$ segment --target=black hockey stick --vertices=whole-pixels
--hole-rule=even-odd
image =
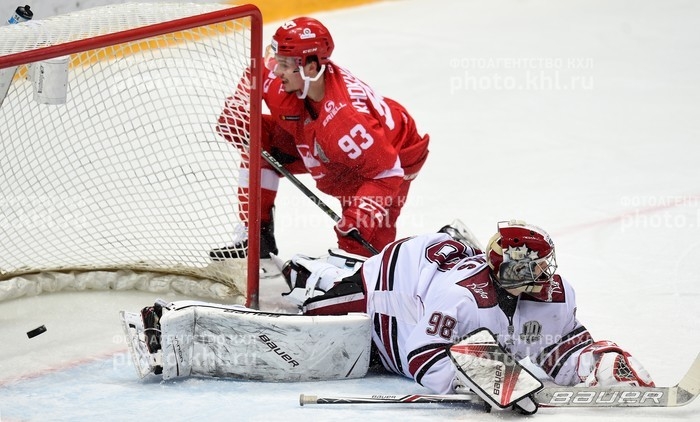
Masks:
[[[429,403],[471,405],[486,406],[485,402],[474,394],[433,395],[424,395],[420,394],[406,395],[378,395],[366,396],[344,397],[340,396],[332,397],[320,397],[309,395],[301,394],[299,401],[301,407],[307,404],[404,404],[409,403],[414,404]]]
[[[272,156],[269,152],[262,150],[261,153],[264,159],[280,173],[288,179],[325,213],[329,216],[336,222],[340,221],[340,217],[314,193],[302,183],[299,179],[286,169],[285,169],[281,163]],[[378,254],[378,252],[367,240],[362,237],[358,231],[354,230],[347,235],[359,242],[367,250],[374,255]]]
[[[634,387],[630,386],[588,387],[564,386],[546,387],[535,394],[535,399],[541,407],[677,407],[686,405],[693,401],[700,393],[700,355],[698,355],[689,370],[677,385],[670,387]],[[467,403],[477,402],[482,399],[473,394],[431,395],[379,395],[348,397],[321,397],[301,394],[300,399],[300,405],[311,404],[356,404],[399,403]]]

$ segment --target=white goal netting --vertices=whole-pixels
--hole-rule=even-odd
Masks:
[[[217,135],[216,124],[223,105],[251,63],[251,19],[243,17],[186,29],[203,16],[233,7],[229,5],[206,4],[128,3],[112,5],[0,28],[0,65],[4,56],[54,46],[81,44],[84,51],[63,55],[59,46],[54,59],[40,63],[25,63],[0,70],[11,82],[0,111],[0,299],[68,288],[173,288],[199,295],[244,297],[246,289],[246,259],[211,262],[208,251],[230,244],[242,223],[241,207],[248,199],[238,193],[238,173],[249,164],[241,149]],[[47,87],[61,83],[61,60],[68,70],[63,104]],[[167,22],[175,22],[165,34],[149,35],[149,27]],[[94,49],[90,42],[107,35],[114,44]],[[249,113],[240,114],[241,128],[248,128]],[[184,287],[190,280],[195,288]]]

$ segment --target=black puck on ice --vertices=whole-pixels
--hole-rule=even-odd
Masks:
[[[40,326],[27,332],[27,334],[28,338],[32,338],[37,336],[47,331],[46,327],[43,325]]]

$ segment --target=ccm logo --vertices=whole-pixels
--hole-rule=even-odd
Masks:
[[[602,392],[586,391],[578,392],[563,391],[554,393],[549,401],[550,404],[599,404],[603,405],[617,403],[638,403],[653,402],[660,405],[660,400],[665,393],[658,391],[650,391],[646,392],[632,391],[624,391]]]

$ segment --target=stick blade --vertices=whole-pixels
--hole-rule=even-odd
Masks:
[[[683,406],[693,401],[700,393],[700,354],[698,354],[695,359],[695,360],[686,374],[678,384],[677,393],[674,406]]]

